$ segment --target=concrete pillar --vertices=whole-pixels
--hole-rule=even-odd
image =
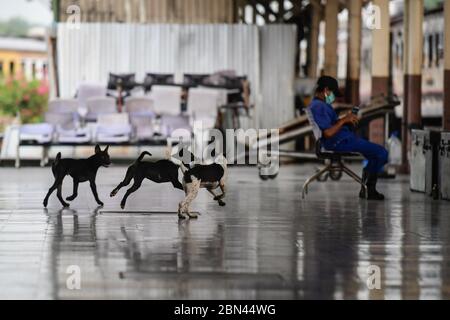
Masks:
[[[331,76],[337,78],[337,61],[337,41],[338,21],[338,17],[339,1],[333,0],[327,0],[325,8],[325,25],[326,23],[325,32],[325,56],[324,71],[325,75]]]
[[[443,129],[446,130],[450,130],[450,1],[444,1],[444,20],[445,18],[444,25],[444,44],[445,42],[444,49],[444,96]]]
[[[348,0],[348,10],[349,14],[348,25],[348,36],[349,34],[348,43],[347,70],[346,95],[347,101],[355,105],[359,105],[359,87],[361,55],[361,32],[362,10],[362,0]]]
[[[372,84],[371,93],[373,97],[381,94],[387,95],[389,90],[389,74],[390,44],[390,25],[389,4],[389,0],[374,0],[372,3],[374,7],[379,8],[380,28],[373,29],[372,34]],[[385,139],[384,119],[376,119],[369,124],[369,140],[380,145],[384,145]]]
[[[423,0],[405,0],[404,19],[404,88],[402,132],[402,167],[404,172],[409,171],[407,154],[410,148],[410,127],[415,126],[421,126],[422,119],[421,116],[421,91],[423,55],[423,21],[424,9]]]
[[[320,27],[321,15],[321,11],[320,0],[310,0],[311,8],[311,21],[310,34],[308,46],[308,77],[313,78],[317,78],[318,57],[319,39]]]

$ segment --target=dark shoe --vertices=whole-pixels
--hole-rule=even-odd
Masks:
[[[383,200],[385,199],[384,195],[380,193],[376,190],[376,186],[378,178],[378,174],[374,173],[369,173],[366,184],[367,186],[367,200]]]
[[[384,195],[380,193],[375,189],[374,188],[372,189],[368,189],[368,193],[367,200],[383,200],[385,199]]]

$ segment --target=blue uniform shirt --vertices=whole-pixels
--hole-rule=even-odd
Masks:
[[[335,125],[338,120],[338,116],[332,106],[321,100],[315,97],[309,106],[316,123],[319,127],[322,132],[327,129]],[[348,126],[343,126],[334,136],[328,139],[322,137],[322,141],[324,148],[332,150],[338,144],[342,141],[347,138],[353,137],[354,133],[350,129]]]

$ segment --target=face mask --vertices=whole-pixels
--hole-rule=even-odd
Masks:
[[[326,103],[331,105],[335,100],[335,96],[333,92],[331,92],[328,96],[324,97],[326,98]]]

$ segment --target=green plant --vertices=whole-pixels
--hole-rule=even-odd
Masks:
[[[48,101],[48,88],[45,81],[34,80],[32,81],[27,81],[23,79],[4,79],[0,81],[0,114],[11,116],[15,116],[19,113],[22,123],[34,123],[42,121],[43,114],[46,109]]]

